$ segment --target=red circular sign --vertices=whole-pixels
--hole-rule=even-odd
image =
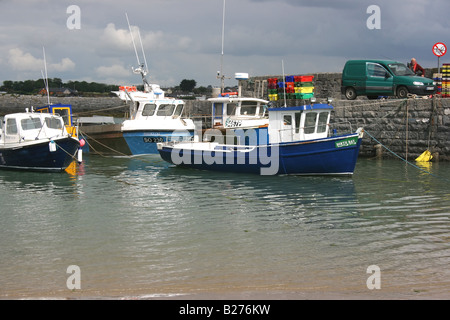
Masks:
[[[447,51],[447,48],[445,44],[440,42],[437,42],[433,47],[433,52],[436,56],[440,57],[444,55]]]

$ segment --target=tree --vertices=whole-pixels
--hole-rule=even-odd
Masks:
[[[182,91],[185,92],[192,92],[192,91],[196,86],[196,81],[194,80],[189,80],[185,79],[183,80],[182,80],[179,86]]]

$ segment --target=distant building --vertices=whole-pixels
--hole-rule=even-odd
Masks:
[[[74,96],[78,94],[78,91],[73,89],[67,88],[49,88],[49,95],[52,96]],[[47,95],[47,91],[46,88],[44,88],[39,91],[39,94],[46,95]]]

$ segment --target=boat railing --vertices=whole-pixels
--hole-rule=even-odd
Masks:
[[[287,142],[292,141],[295,139],[294,135],[298,135],[300,131],[306,134],[312,134],[316,133],[316,127],[318,129],[324,126],[328,126],[328,137],[334,136],[341,132],[352,133],[354,132],[350,121],[344,121],[340,122],[335,122],[332,124],[328,124],[308,126],[297,128],[291,127],[293,128],[281,129],[278,130],[279,134],[279,142]],[[319,134],[325,132],[325,130],[317,130]]]
[[[240,137],[235,135],[217,134],[204,133],[203,140],[205,142],[216,142],[220,144],[227,144],[240,145]]]
[[[343,131],[343,130],[347,131],[348,129],[348,132],[353,133],[352,125],[350,121],[342,121],[340,122],[333,122],[333,124],[328,124],[329,128],[329,136],[333,136],[337,134],[338,131]]]

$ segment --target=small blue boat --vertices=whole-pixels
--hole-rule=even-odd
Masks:
[[[311,104],[302,106],[274,108],[268,108],[269,120],[268,125],[255,130],[251,128],[230,130],[224,135],[219,131],[213,129],[211,133],[205,132],[204,135],[208,135],[209,141],[202,141],[202,137],[197,137],[195,141],[187,142],[158,143],[158,150],[162,158],[166,161],[179,166],[205,170],[211,170],[229,172],[254,173],[264,175],[294,174],[299,175],[352,175],[355,169],[364,129],[360,128],[353,133],[338,135],[330,130],[330,115],[333,108],[330,104]]]

